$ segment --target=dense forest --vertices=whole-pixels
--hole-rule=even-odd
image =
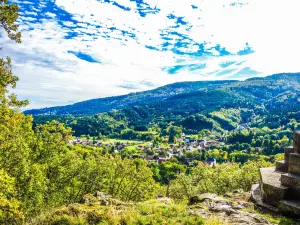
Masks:
[[[96,99],[77,103],[72,105],[65,106],[24,111],[26,114],[41,115],[91,115],[116,110],[134,108],[145,108],[156,115],[161,113],[164,115],[183,115],[195,113],[200,111],[239,106],[240,107],[246,106],[249,108],[254,109],[263,107],[264,110],[278,111],[294,109],[298,109],[299,101],[298,97],[300,89],[300,73],[288,73],[286,74],[278,74],[262,78],[253,78],[243,81],[209,81],[187,82],[176,83],[158,88],[150,91],[134,93],[122,96]]]
[[[225,84],[229,84],[237,81],[210,81],[206,82],[200,81],[198,82],[182,82],[164,86],[153,90],[142,92],[132,93],[127,95],[112,97],[89,100],[87,101],[76,103],[75,104],[61,107],[56,107],[34,110],[29,110],[25,113],[32,114],[41,114],[62,115],[66,114],[81,115],[92,115],[97,113],[126,108],[131,106],[135,106],[139,104],[148,103],[164,100],[172,96],[184,93],[188,93],[201,90],[214,90],[220,87]]]
[[[93,115],[74,115],[70,113],[66,115],[52,115],[34,114],[34,126],[47,123],[47,121],[56,120],[63,123],[68,127],[72,128],[73,134],[77,137],[88,135],[97,139],[109,138],[118,139],[127,139],[145,141],[164,142],[164,137],[168,137],[167,142],[177,144],[183,133],[199,139],[207,138],[213,134],[220,140],[225,141],[228,145],[221,147],[215,147],[211,150],[216,150],[235,155],[234,151],[242,151],[246,154],[275,155],[282,152],[285,146],[291,143],[293,130],[300,129],[299,123],[300,115],[299,110],[300,102],[298,93],[300,89],[300,74],[279,74],[261,78],[254,78],[237,82],[225,82],[219,87],[214,86],[214,90],[204,90],[178,94],[156,102],[138,105],[118,110],[113,110]],[[198,88],[200,82],[196,82],[193,86]]]
[[[179,83],[156,89],[152,91],[137,93],[134,95],[141,99],[149,99],[149,101],[131,101],[133,94],[117,97],[124,100],[118,100],[114,103],[108,98],[88,101],[69,106],[37,110],[31,110],[24,112],[27,114],[33,114],[36,123],[43,123],[51,119],[55,119],[59,121],[63,122],[72,127],[76,135],[88,134],[94,136],[101,135],[118,135],[122,129],[127,128],[133,129],[137,131],[141,130],[145,131],[154,124],[162,124],[171,122],[176,125],[181,126],[188,133],[194,133],[204,129],[212,129],[233,131],[240,123],[250,123],[256,126],[262,127],[266,125],[271,128],[278,128],[289,123],[291,119],[299,119],[299,110],[300,102],[299,98],[300,84],[300,74],[279,74],[261,78],[254,78],[239,82],[225,81],[219,83],[213,82],[199,82]],[[116,108],[123,108],[116,110],[101,108],[96,101],[107,102],[111,102],[107,105],[117,105],[121,102],[125,101],[122,106]],[[174,86],[181,91],[170,92],[161,90],[168,90]],[[158,100],[157,96],[165,96]],[[82,113],[78,113],[78,110],[83,110]],[[156,99],[152,103],[151,98]],[[92,110],[88,112],[84,112],[84,110]],[[94,113],[94,115],[86,115],[86,114]],[[134,105],[129,107],[128,104]],[[98,113],[102,111],[106,112]]]

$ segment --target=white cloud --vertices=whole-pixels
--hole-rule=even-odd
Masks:
[[[48,12],[44,14],[49,17],[54,18],[56,17],[56,14]]]
[[[39,15],[35,12],[26,12],[22,13],[22,12],[19,14],[24,15],[28,15],[26,16],[30,15],[32,16],[36,16]]]
[[[38,11],[27,12],[20,15],[23,22],[21,26],[23,43],[19,45],[13,43],[5,38],[0,38],[0,45],[5,47],[0,56],[10,55],[14,60],[15,64],[14,71],[21,78],[17,91],[21,97],[31,100],[31,108],[45,106],[62,105],[91,98],[129,93],[129,89],[120,88],[124,84],[136,84],[134,91],[150,89],[143,81],[153,83],[154,87],[178,81],[189,80],[229,79],[233,75],[247,67],[264,75],[280,72],[294,72],[300,70],[297,55],[300,49],[298,27],[300,2],[296,0],[290,0],[288,4],[282,0],[265,0],[237,1],[245,5],[229,6],[233,1],[225,0],[205,0],[201,1],[187,0],[147,0],[150,6],[161,10],[155,14],[149,14],[145,17],[139,16],[137,6],[133,1],[125,0],[120,0],[116,2],[125,7],[129,7],[131,11],[125,11],[110,3],[102,3],[96,0],[56,0],[55,4],[70,13],[74,19],[81,22],[76,24],[72,21],[57,21],[60,17],[55,15],[53,11],[45,13],[52,19],[40,19],[38,24],[33,22],[35,16],[41,15],[42,8],[46,6],[46,2],[40,1]],[[145,48],[145,44],[159,48],[165,41],[160,34],[164,31],[174,31],[186,36],[198,43],[207,43],[206,47],[219,45],[226,48],[228,52],[236,53],[244,48],[247,42],[256,53],[241,56],[237,55],[220,57],[214,56],[199,56],[177,55],[169,51],[156,51]],[[189,65],[192,64],[206,64],[206,68],[192,71],[186,67],[171,75],[161,69],[179,65]],[[67,51],[80,52],[88,55],[101,63],[89,63],[76,57]],[[199,50],[198,46],[186,39],[188,49],[177,46],[177,50],[193,52]],[[174,28],[176,20],[166,18],[171,14],[184,19],[188,24]],[[65,38],[68,32],[76,32],[81,35],[70,39]],[[223,69],[220,64],[227,61],[236,62]],[[128,34],[123,35],[122,30],[136,35],[135,39],[130,38]],[[170,43],[175,44],[179,38],[175,35],[169,35],[173,38]],[[193,9],[190,5],[197,5],[199,9]],[[219,53],[214,49],[210,52]],[[117,28],[111,31],[111,27]]]

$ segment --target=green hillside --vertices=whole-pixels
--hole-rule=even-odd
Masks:
[[[79,115],[72,110],[66,111],[67,115],[58,115],[69,107],[73,108],[77,105],[63,107],[59,107],[55,114],[48,115],[34,114],[35,124],[44,123],[50,120],[54,119],[65,123],[72,128],[77,136],[87,134],[94,136],[103,135],[109,135],[112,137],[119,137],[121,131],[127,128],[133,129],[137,131],[146,131],[156,123],[162,130],[171,123],[178,126],[182,126],[185,132],[190,133],[201,131],[201,129],[214,129],[220,131],[224,130],[233,131],[239,124],[248,123],[263,126],[267,123],[271,127],[275,128],[288,123],[290,119],[299,117],[300,95],[300,74],[279,74],[261,78],[253,78],[245,81],[233,82],[197,82],[179,83],[167,86],[152,91],[136,93],[137,99],[151,99],[149,96],[154,96],[152,99],[156,98],[161,94],[160,100],[152,101],[146,101],[129,107],[125,107],[129,99],[133,99],[133,95],[121,96],[122,109],[109,111],[92,115]],[[78,104],[78,108],[91,112],[95,110],[100,105],[91,104],[100,100],[92,100]],[[100,101],[108,101],[113,104],[110,100],[115,98],[107,98]],[[43,113],[45,109],[34,111],[34,113]],[[93,105],[83,107],[79,105],[88,103]],[[174,93],[166,91],[174,87]],[[198,90],[201,86],[203,90]],[[31,113],[32,111],[28,111],[25,113]]]
[[[66,114],[81,115],[90,115],[115,109],[120,109],[141,104],[148,102],[148,103],[163,100],[175,95],[183,93],[187,93],[202,90],[214,90],[224,85],[235,83],[236,81],[201,81],[197,82],[182,82],[164,86],[153,90],[141,92],[133,93],[126,95],[104,98],[94,99],[73,104],[67,106],[46,108],[42,109],[30,110],[25,111],[25,113],[30,114],[41,114],[62,115]]]

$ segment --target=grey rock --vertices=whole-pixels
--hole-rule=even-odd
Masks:
[[[246,202],[241,202],[231,201],[227,199],[220,197],[214,194],[204,194],[202,195],[194,196],[190,199],[190,203],[194,202],[189,206],[193,208],[190,210],[192,214],[196,214],[204,218],[209,218],[213,216],[218,218],[230,224],[237,225],[245,224],[254,225],[271,225],[268,221],[256,214],[244,211],[242,210],[250,205]],[[202,209],[197,207],[196,208],[197,204],[202,205]]]

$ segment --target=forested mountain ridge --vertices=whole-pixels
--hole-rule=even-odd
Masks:
[[[107,112],[115,109],[117,110],[135,106],[148,104],[157,106],[168,104],[174,104],[174,100],[195,98],[203,93],[210,93],[214,95],[218,95],[214,91],[219,90],[234,97],[238,96],[249,100],[246,102],[255,104],[263,102],[268,104],[269,108],[273,108],[276,102],[282,102],[281,107],[287,104],[293,104],[289,99],[293,99],[297,101],[300,89],[300,73],[285,73],[283,74],[277,74],[262,78],[251,78],[244,81],[209,81],[183,82],[167,85],[153,90],[141,92],[133,93],[126,95],[88,100],[71,105],[29,110],[25,111],[26,114],[41,115],[41,114],[62,115],[70,114],[73,115],[91,115],[103,112]]]
[[[76,103],[71,105],[38,109],[28,110],[24,112],[27,114],[31,114],[36,115],[41,114],[62,115],[66,114],[79,115],[91,115],[102,112],[105,112],[116,109],[116,110],[145,103],[148,103],[167,99],[169,97],[184,93],[190,93],[195,91],[204,90],[214,90],[228,84],[237,82],[233,80],[229,80],[227,81],[208,81],[186,82],[181,82],[168,85],[160,87],[156,89],[147,91],[132,93],[125,95],[94,99]]]
[[[300,91],[300,73],[288,73],[286,74],[277,74],[269,76],[262,78],[251,78],[245,81],[234,83],[236,84],[229,85],[222,87],[226,90],[235,92],[255,99],[266,100],[271,100],[275,97],[286,92],[295,92]]]
[[[137,131],[146,131],[155,124],[159,124],[161,128],[167,127],[169,123],[182,127],[185,133],[196,133],[204,129],[213,129],[218,131],[233,130],[243,123],[252,123],[252,126],[277,128],[287,124],[292,119],[299,119],[300,97],[300,73],[291,73],[287,74],[278,74],[262,78],[253,78],[243,81],[201,82],[195,82],[177,83],[147,92],[141,92],[136,94],[137,97],[132,105],[125,107],[133,98],[131,95],[110,98],[99,100],[93,100],[66,107],[57,107],[58,111],[52,111],[48,109],[37,110],[33,112],[42,114],[34,114],[35,124],[43,124],[53,119],[63,122],[72,128],[76,135],[88,134],[93,136],[104,135],[119,138],[121,134],[122,130],[129,128]],[[114,103],[123,109],[116,110],[112,110],[91,115],[78,115],[77,112],[73,114],[71,108],[76,109],[80,105],[81,112],[93,112],[96,108],[99,109],[100,105],[83,107],[84,104],[92,104],[93,101],[109,102],[110,108]],[[155,101],[148,101],[153,93]],[[66,114],[59,115],[67,109]],[[172,87],[175,91],[171,93]],[[140,101],[147,98],[147,101]],[[27,113],[32,113],[32,111],[27,111]],[[118,103],[118,97],[121,104]]]

